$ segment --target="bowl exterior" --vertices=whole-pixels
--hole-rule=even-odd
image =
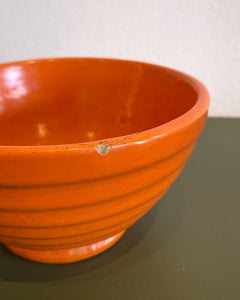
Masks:
[[[1,242],[14,247],[39,250],[49,250],[70,249],[96,243],[116,235],[125,230],[133,224],[151,208],[166,192],[182,170],[186,161],[194,149],[197,137],[203,129],[207,113],[184,128],[174,130],[171,134],[162,135],[131,143],[131,137],[120,147],[114,147],[105,155],[100,154],[95,147],[90,152],[82,153],[72,150],[66,150],[39,155],[23,152],[21,156],[9,153],[7,159],[0,161],[4,167],[7,184],[0,186],[0,236]],[[44,182],[45,178],[52,180],[60,174],[68,174],[69,170],[76,181],[56,182]],[[18,178],[13,176],[14,171],[21,174]],[[15,180],[14,184],[7,182],[8,178]],[[52,170],[56,170],[53,175]]]

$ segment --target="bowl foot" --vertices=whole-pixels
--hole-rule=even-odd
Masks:
[[[83,260],[96,255],[106,250],[116,243],[123,235],[125,231],[122,231],[116,235],[101,241],[88,245],[75,248],[59,250],[35,250],[23,248],[14,247],[14,246],[5,245],[10,251],[17,255],[30,260],[38,262],[47,263],[69,263],[77,261]]]

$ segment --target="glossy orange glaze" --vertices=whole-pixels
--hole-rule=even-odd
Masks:
[[[120,238],[122,232],[132,225],[154,205],[167,190],[180,173],[194,148],[196,140],[203,128],[206,120],[209,103],[209,96],[205,87],[197,80],[183,73],[162,67],[138,62],[104,59],[70,58],[27,61],[0,65],[0,241],[17,254],[36,261],[57,263],[68,262],[84,259],[105,250]]]

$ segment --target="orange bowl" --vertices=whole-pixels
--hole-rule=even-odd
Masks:
[[[63,58],[25,61],[0,65],[0,241],[13,252],[23,257],[36,261],[48,263],[63,263],[81,260],[100,253],[115,243],[125,231],[150,209],[166,192],[182,170],[187,159],[193,150],[197,139],[205,124],[209,103],[209,96],[205,87],[197,80],[183,73],[163,67],[139,62],[96,58]]]

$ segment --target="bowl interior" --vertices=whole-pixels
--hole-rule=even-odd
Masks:
[[[198,93],[192,86],[171,70],[142,63],[125,61],[97,59],[51,59],[49,60],[39,60],[9,64],[0,66],[0,145],[18,146],[37,145],[52,145],[80,143],[126,135],[150,129],[172,120],[187,112],[196,102],[198,98]]]

